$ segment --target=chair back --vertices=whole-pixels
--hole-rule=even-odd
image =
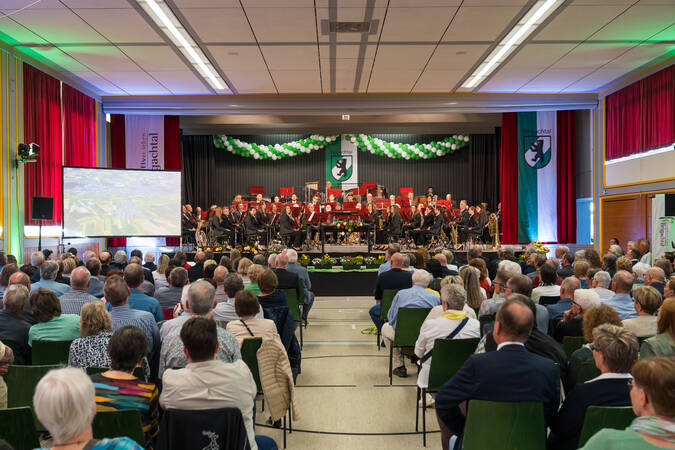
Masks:
[[[557,303],[560,299],[560,296],[540,296],[539,299],[539,304],[545,306]]]
[[[579,365],[578,371],[575,378],[577,384],[585,382],[595,378],[601,374],[601,372],[596,366],[594,362],[584,362]]]
[[[636,416],[631,406],[614,407],[598,406],[589,406],[586,410],[583,426],[580,435],[579,441],[577,448],[583,447],[590,438],[601,429],[608,428],[622,430],[629,426]]]
[[[411,187],[400,187],[399,190],[400,196],[408,198],[407,197],[410,192],[413,192],[413,188]]]
[[[174,314],[174,310],[170,308],[162,308],[162,312],[163,314],[164,320],[170,320],[172,319]]]
[[[161,422],[156,448],[165,450],[206,449],[250,449],[246,430],[241,412],[238,408],[223,408],[208,410],[179,410],[169,409],[165,410]]]
[[[142,426],[142,418],[139,410],[133,409],[125,409],[127,410],[105,411],[97,411],[92,424],[93,433],[93,437],[97,439],[109,438],[128,437],[132,439],[142,447],[145,447],[145,437]]]
[[[538,450],[546,448],[546,427],[544,419],[543,406],[541,402],[497,402],[478,400],[470,400],[468,406],[467,417],[463,437],[462,450],[510,450],[514,449],[523,450]]]
[[[564,336],[562,342],[564,350],[568,359],[569,359],[574,352],[575,351],[583,346],[586,342],[584,336]]]
[[[392,303],[395,296],[398,291],[397,289],[385,289],[383,292],[383,296],[381,302],[381,310],[380,319],[384,322],[388,321],[387,315]]]
[[[23,365],[27,364],[27,361],[24,361],[22,357],[21,352],[18,351],[19,347],[18,346],[14,341],[6,339],[2,339],[2,343],[10,348],[11,348],[15,358],[14,363],[16,365]]]
[[[32,412],[30,407],[15,407],[17,408],[0,409],[0,438],[4,440],[14,448],[18,450],[39,448],[40,444],[37,435]]]
[[[263,393],[260,377],[257,356],[257,352],[262,343],[262,338],[249,337],[243,340],[241,350],[242,359],[246,364],[251,372],[255,381],[258,393]]]
[[[68,364],[70,346],[73,340],[61,340],[57,341],[39,340],[32,340],[32,363],[35,365],[43,365],[64,364]]]
[[[468,357],[474,353],[480,340],[479,338],[468,338],[466,339],[436,339],[434,344],[429,374],[427,391],[434,392],[438,391],[443,384],[454,376],[456,372],[460,369]]]
[[[297,293],[295,289],[291,288],[292,289],[282,289],[286,294],[288,306],[293,316],[294,321],[298,322],[301,320],[300,303]]]
[[[32,406],[32,401],[36,385],[43,376],[50,370],[61,367],[59,365],[23,366],[10,365],[6,377],[8,396],[7,406],[10,408],[15,407]]]
[[[420,330],[422,324],[432,308],[399,308],[396,323],[395,335],[393,345],[395,347],[411,347],[415,346]]]
[[[87,367],[86,370],[87,375],[92,375],[102,373],[112,369],[108,368],[96,367]],[[139,366],[134,369],[133,374],[137,379],[145,380],[145,373],[142,367]]]

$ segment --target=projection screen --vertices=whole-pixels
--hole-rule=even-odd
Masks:
[[[99,237],[122,236],[132,237],[167,236],[179,236],[181,232],[181,171],[164,171],[63,167],[63,232],[65,237]]]

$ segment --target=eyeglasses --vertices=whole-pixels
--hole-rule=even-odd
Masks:
[[[596,351],[597,350],[593,344],[591,343],[592,344],[588,344],[588,348],[592,351]]]
[[[633,387],[634,383],[633,384],[633,379],[631,378],[627,380],[627,386],[631,388]]]

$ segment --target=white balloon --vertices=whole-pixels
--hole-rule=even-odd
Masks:
[[[468,142],[469,140],[469,136],[464,136],[464,138],[463,138],[465,142]]]

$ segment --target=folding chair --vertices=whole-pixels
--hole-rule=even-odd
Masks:
[[[420,331],[421,326],[428,314],[431,308],[400,308],[398,312],[394,339],[393,343],[390,347],[389,362],[389,373],[390,385],[392,385],[393,369],[393,347],[412,349],[415,345]]]
[[[636,416],[631,406],[616,407],[594,406],[589,406],[586,410],[584,421],[577,448],[583,447],[590,438],[598,431],[605,428],[617,429],[622,430],[629,426]]]
[[[541,402],[497,402],[478,400],[469,400],[466,422],[463,435],[462,450],[510,450],[514,449],[523,450],[540,450],[546,448],[546,427],[544,419],[543,406]]]
[[[388,321],[387,315],[392,303],[395,296],[398,290],[394,289],[385,289],[383,292],[383,297],[381,301],[381,306],[380,320],[383,324]],[[378,351],[381,347],[381,328],[378,328],[377,337],[377,341]]]
[[[571,357],[572,353],[583,346],[586,342],[584,336],[564,336],[562,342],[564,350],[568,359]]]
[[[286,294],[288,305],[291,312],[293,316],[294,322],[299,323],[300,335],[300,343],[301,349],[303,346],[303,329],[302,316],[300,304],[300,299],[298,299],[297,293],[295,289],[282,289]],[[304,297],[302,288],[300,296]]]
[[[545,306],[557,303],[560,299],[560,296],[541,296],[540,295],[538,304]]]
[[[92,424],[93,433],[93,437],[97,439],[123,437],[129,437],[142,447],[145,447],[145,436],[142,427],[142,418],[139,410],[133,409],[124,409],[126,410],[108,411],[97,411]]]
[[[11,348],[15,358],[14,363],[16,365],[25,365],[29,363],[28,361],[24,361],[22,357],[20,352],[18,350],[18,346],[14,341],[6,339],[2,339],[3,344]]]
[[[417,387],[417,397],[415,405],[416,413],[416,431],[418,430],[419,418],[419,409],[418,404],[421,395],[423,405],[422,412],[423,444],[426,448],[426,393],[431,392],[438,392],[444,383],[453,377],[462,366],[469,356],[473,354],[480,340],[479,338],[469,338],[465,339],[435,339],[429,372],[428,387],[424,388]]]
[[[21,407],[32,407],[35,388],[40,379],[50,370],[62,367],[59,365],[27,366],[22,366],[10,365],[5,378],[7,386],[8,396],[8,400],[7,404],[8,408]],[[39,431],[45,431],[44,425],[43,427],[34,415],[34,427]]]
[[[34,420],[32,412],[30,407],[20,407],[4,409],[0,409],[0,438],[3,439],[15,449],[32,449],[40,447]]]
[[[166,409],[162,417],[156,448],[164,450],[205,449],[234,448],[239,449],[250,448],[246,430],[241,411],[237,408],[221,408],[206,410],[186,410]]]
[[[578,371],[576,375],[576,380],[577,384],[585,382],[595,378],[601,374],[601,372],[596,366],[594,362],[583,362],[580,366]]]
[[[32,361],[33,365],[41,365],[64,364],[68,364],[70,346],[73,340],[48,341],[46,340],[32,340]]]

